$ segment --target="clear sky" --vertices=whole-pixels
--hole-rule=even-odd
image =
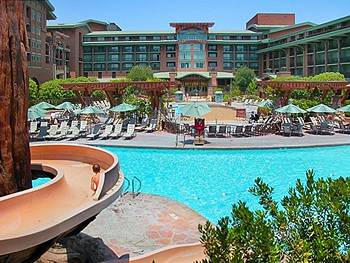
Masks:
[[[350,0],[50,0],[54,6],[57,19],[49,22],[49,24],[62,23],[70,23],[88,19],[93,19],[116,23],[124,30],[169,30],[169,22],[190,22],[194,21],[209,22],[215,22],[214,29],[218,30],[223,29],[244,29],[246,23],[255,13],[262,12],[277,12],[296,13],[296,23],[309,21],[316,23],[320,23],[324,22],[345,16],[350,15]]]

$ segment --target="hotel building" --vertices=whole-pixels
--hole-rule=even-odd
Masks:
[[[231,88],[235,72],[238,68],[246,66],[254,70],[258,77],[273,76],[282,72],[294,75],[307,76],[329,71],[340,72],[350,79],[350,16],[317,25],[311,22],[295,23],[295,14],[258,14],[248,21],[244,30],[216,30],[213,22],[170,23],[167,31],[125,31],[113,23],[109,24],[101,21],[88,20],[73,24],[61,24],[46,26],[46,19],[54,19],[54,9],[48,1],[26,0],[26,16],[28,35],[31,45],[28,53],[30,76],[41,82],[48,79],[84,76],[93,76],[103,81],[124,77],[135,64],[151,67],[155,77],[181,81],[184,92],[190,94],[211,95],[214,87]]]

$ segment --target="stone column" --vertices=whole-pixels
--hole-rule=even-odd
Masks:
[[[208,83],[208,94],[206,94],[210,97],[212,97],[214,92],[214,89],[217,88],[217,72],[210,72],[209,74],[211,78],[209,82]]]

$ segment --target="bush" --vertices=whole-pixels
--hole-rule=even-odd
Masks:
[[[220,220],[216,226],[207,222],[204,226],[200,225],[201,241],[204,245],[208,259],[202,260],[201,263],[216,262],[338,262],[349,262],[350,244],[350,178],[322,179],[315,180],[313,171],[306,171],[306,180],[304,184],[298,179],[294,188],[289,189],[288,194],[279,203],[272,199],[273,189],[259,178],[255,179],[255,185],[249,189],[250,193],[259,198],[260,210],[251,211],[243,201],[233,205],[231,218],[226,217]]]
[[[31,79],[29,79],[29,105],[32,106],[40,102],[39,99],[39,90],[37,85],[36,82]]]
[[[150,67],[140,66],[134,66],[127,75],[127,77],[129,80],[136,81],[141,81],[152,80],[153,78],[153,73]]]
[[[240,67],[235,73],[235,77],[234,81],[236,86],[238,86],[241,91],[244,92],[245,92],[251,82],[255,80],[255,74],[253,70],[247,67]]]
[[[61,84],[68,83],[91,82],[97,82],[97,79],[95,78],[77,77],[79,78],[57,79],[48,81],[40,85],[39,89],[36,95],[30,91],[30,104],[32,105],[44,101],[57,105],[63,102],[68,101],[74,102],[76,98],[75,93],[72,91],[63,90]]]

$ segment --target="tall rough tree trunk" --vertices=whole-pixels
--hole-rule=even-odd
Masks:
[[[31,180],[29,138],[27,119],[28,97],[28,72],[26,51],[27,43],[23,7],[24,9],[24,2],[19,0],[0,0],[0,196],[9,194],[30,188],[32,184]]]

